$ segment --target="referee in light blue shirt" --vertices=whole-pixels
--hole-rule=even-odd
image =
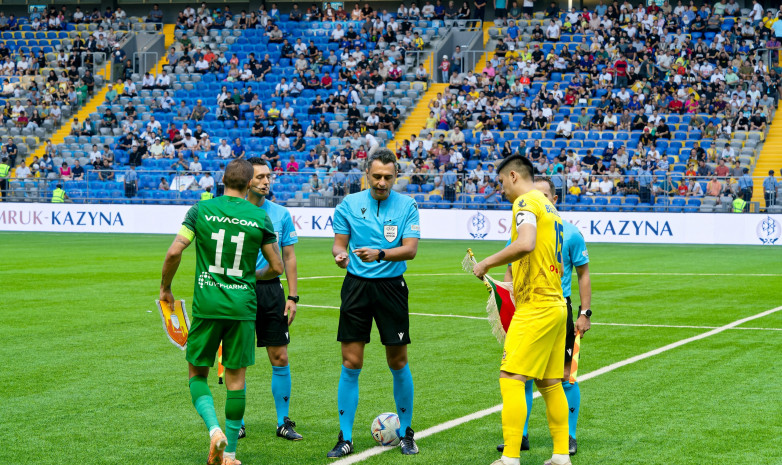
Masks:
[[[286,298],[279,276],[269,280],[256,280],[257,309],[256,320],[257,347],[265,347],[272,366],[271,388],[277,415],[277,436],[294,441],[301,440],[302,436],[294,430],[295,424],[289,417],[289,409],[291,394],[291,374],[288,359],[287,347],[290,342],[289,328],[295,317],[299,298],[297,294],[297,264],[294,247],[299,240],[290,214],[286,208],[267,199],[271,188],[271,172],[267,162],[259,157],[253,157],[247,160],[253,165],[254,173],[248,194],[248,201],[265,210],[273,224],[282,255],[288,289],[288,297]],[[260,253],[257,259],[256,269],[259,273],[269,265]],[[240,432],[240,439],[246,435],[244,423]]]
[[[570,384],[569,380],[576,330],[583,335],[590,329],[591,306],[591,283],[588,265],[589,259],[587,248],[583,236],[576,226],[569,222],[562,220],[564,232],[562,256],[563,262],[562,290],[567,302],[568,317],[567,321],[564,375],[562,384],[568,401],[569,413],[569,455],[575,455],[577,451],[576,432],[577,423],[580,407],[580,389],[578,383]],[[558,199],[553,181],[549,178],[543,177],[535,177],[535,188],[545,195],[555,206]],[[577,269],[580,303],[580,312],[574,325],[571,298],[572,276],[573,266]],[[529,418],[531,410],[533,389],[532,380],[528,380],[526,388],[527,418],[523,433],[522,450],[529,450],[528,429]],[[512,282],[511,266],[506,270],[505,281]],[[501,446],[497,448],[502,452],[505,446]]]
[[[338,407],[340,431],[337,443],[327,456],[331,458],[343,457],[353,452],[352,430],[358,403],[358,378],[362,368],[365,343],[369,343],[373,318],[376,323],[382,344],[386,347],[387,361],[393,376],[393,392],[400,422],[401,452],[406,455],[418,454],[418,450],[411,425],[413,410],[413,379],[408,365],[407,346],[410,342],[409,330],[408,289],[402,274],[406,271],[406,261],[415,258],[420,237],[419,214],[414,199],[391,190],[398,176],[397,157],[392,151],[381,147],[370,156],[366,164],[366,175],[369,189],[346,196],[335,210],[333,221],[335,237],[332,251],[336,264],[347,271],[342,287],[339,325],[337,339],[341,342],[343,363],[338,390]]]

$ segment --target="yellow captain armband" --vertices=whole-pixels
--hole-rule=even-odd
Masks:
[[[180,229],[178,233],[180,235],[186,238],[190,241],[192,242],[195,237],[195,233],[186,226],[184,224]]]

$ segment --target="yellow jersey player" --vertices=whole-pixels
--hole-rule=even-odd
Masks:
[[[568,447],[568,403],[561,384],[564,363],[567,310],[561,287],[563,232],[562,221],[555,207],[541,192],[534,189],[533,166],[526,157],[515,155],[502,160],[498,168],[498,176],[507,198],[514,199],[512,211],[515,225],[512,231],[511,244],[502,250],[478,263],[473,272],[480,280],[491,268],[512,263],[516,310],[506,336],[500,374],[500,384],[503,401],[502,421],[505,449],[502,457],[491,465],[518,465],[524,425],[526,417],[525,381],[533,378],[546,404],[548,422],[554,445],[552,458],[545,465],[571,465]]]

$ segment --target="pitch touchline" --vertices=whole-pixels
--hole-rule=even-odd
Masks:
[[[579,383],[601,375],[679,347],[689,343],[709,337],[742,324],[774,313],[782,309],[781,306],[744,318],[695,336],[685,339],[676,342],[601,368],[583,375],[579,379]],[[422,439],[463,424],[501,411],[502,403],[493,407],[482,410],[429,428],[416,433],[416,439]],[[395,448],[389,447],[376,446],[359,453],[331,463],[337,465],[344,465],[353,464]],[[533,398],[539,397],[540,393],[535,391]]]
[[[619,323],[597,322],[593,322],[592,325],[607,326],[642,327],[674,328],[689,329],[717,329],[717,326],[678,325],[650,324]],[[486,320],[489,318],[483,317],[472,316],[466,315],[444,314],[418,313],[410,312],[409,315],[435,317],[456,318],[480,320]],[[738,327],[734,328],[728,328],[732,330],[755,330],[778,331],[782,331],[782,328],[743,327]],[[336,306],[312,305],[305,304],[300,304],[299,307],[334,309],[340,309]]]
[[[590,272],[590,275],[601,276],[681,276],[704,277],[732,277],[736,276],[751,277],[782,277],[782,274],[757,273],[753,274],[729,273],[685,273],[645,272]],[[463,273],[411,273],[403,275],[406,277],[416,277],[459,276],[472,277],[472,274],[461,272]],[[344,275],[332,275],[328,276],[320,276],[298,277],[298,280],[308,280],[331,279],[344,278]]]

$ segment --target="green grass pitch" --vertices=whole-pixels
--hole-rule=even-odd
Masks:
[[[204,464],[208,443],[206,429],[190,403],[184,354],[166,340],[153,300],[157,298],[162,260],[173,236],[136,235],[0,233],[2,249],[0,316],[2,375],[0,379],[0,430],[4,431],[0,457],[1,464]],[[573,464],[782,464],[782,389],[778,381],[782,311],[743,324],[746,329],[733,329],[696,341],[583,382],[578,454]],[[709,330],[704,328],[605,325],[600,323],[717,327],[782,305],[782,249],[775,247],[616,245],[591,244],[594,326],[583,340],[580,375]],[[291,331],[290,357],[293,381],[291,416],[306,439],[294,444],[274,437],[275,415],[270,390],[271,369],[264,352],[258,351],[256,365],[248,370],[247,438],[240,441],[237,457],[247,464],[322,465],[337,436],[336,390],[340,367],[339,345],[336,341],[338,310],[303,305],[339,306],[340,273],[330,255],[330,240],[303,238],[297,248],[300,277],[331,276],[299,281],[301,305]],[[501,349],[483,320],[413,315],[411,321],[410,359],[416,387],[414,428],[419,431],[501,403],[497,379]],[[408,271],[411,312],[485,317],[486,288],[459,268],[468,245],[481,258],[501,247],[501,243],[424,241]],[[405,458],[395,449],[361,462],[368,464],[489,464],[498,457],[494,447],[502,441],[499,414],[493,414],[420,440],[420,455]],[[354,435],[357,452],[375,446],[368,428],[374,415],[394,409],[390,375],[375,331],[360,379],[360,402]],[[531,422],[531,451],[522,455],[522,464],[540,464],[551,455],[551,444],[542,400],[535,400]],[[192,301],[194,250],[188,249],[173,285],[175,297]],[[225,389],[209,376],[219,418],[223,418]]]

